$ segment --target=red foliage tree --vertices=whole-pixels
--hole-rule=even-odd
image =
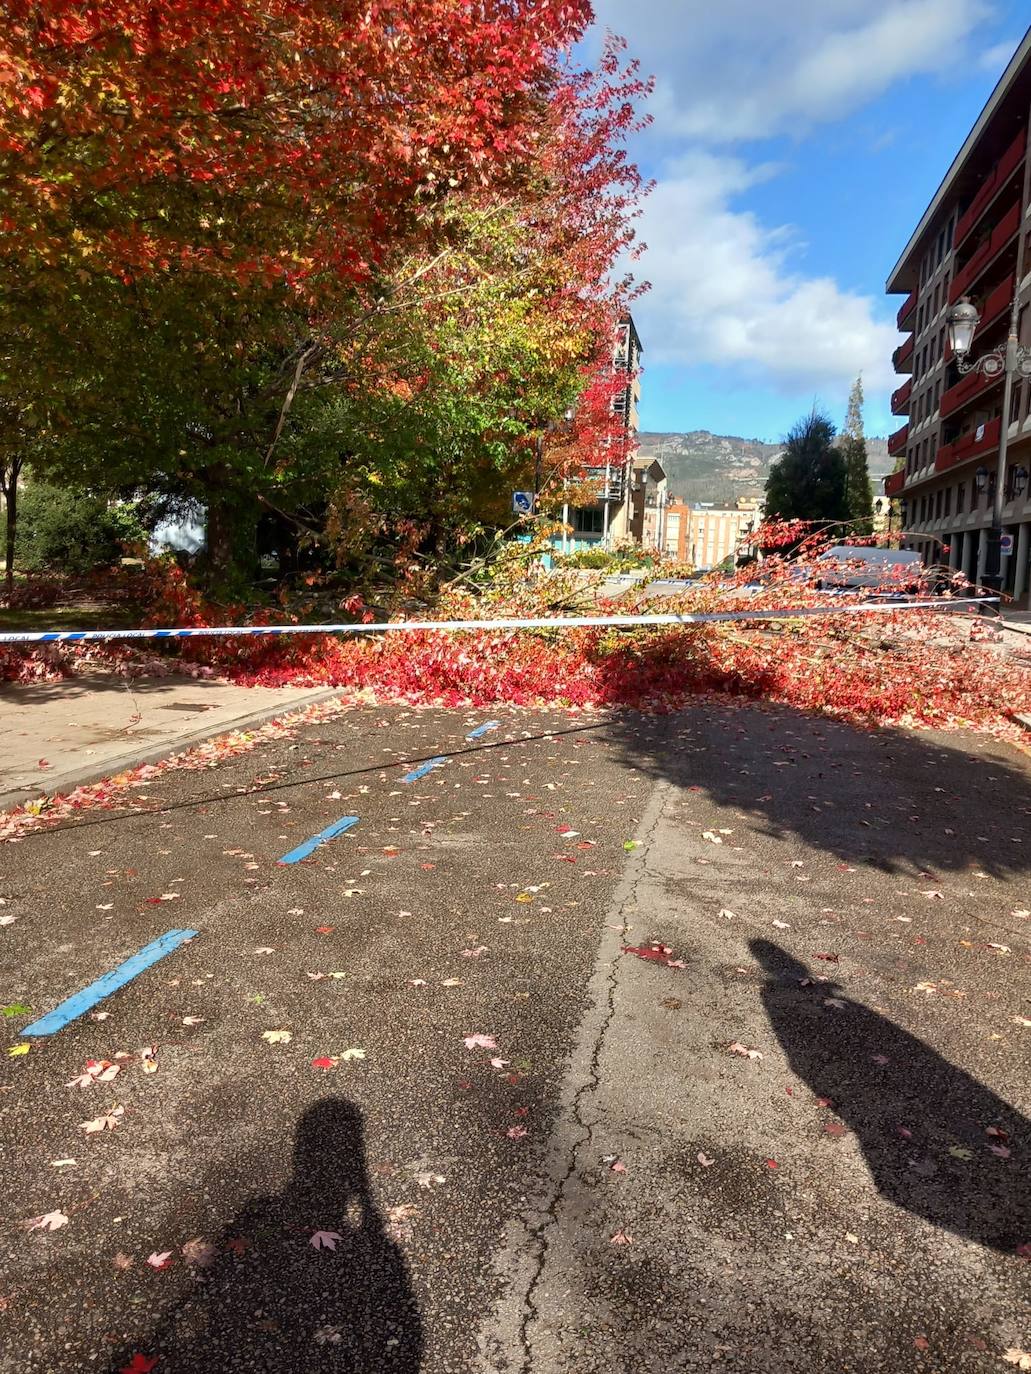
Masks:
[[[4,185],[0,254],[31,270],[64,266],[88,273],[112,271],[123,277],[178,266],[239,278],[307,283],[324,271],[347,284],[370,280],[392,238],[441,193],[509,178],[534,151],[527,136],[537,110],[553,91],[558,54],[579,38],[592,15],[587,0],[540,5],[524,0],[189,0],[8,0],[0,46],[0,176]]]

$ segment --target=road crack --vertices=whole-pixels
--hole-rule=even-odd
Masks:
[[[623,950],[629,931],[628,917],[637,910],[638,893],[642,884],[654,878],[647,867],[647,858],[657,829],[665,814],[667,798],[676,789],[669,783],[660,784],[654,796],[647,828],[639,837],[640,845],[630,853],[627,877],[629,885],[615,909],[619,922],[619,948],[610,959],[604,985],[603,1014],[594,1034],[588,1068],[584,1080],[573,1095],[569,1114],[579,1133],[566,1149],[564,1167],[555,1179],[552,1198],[535,1225],[527,1223],[527,1247],[537,1251],[524,1295],[518,1331],[521,1360],[519,1374],[533,1374],[532,1329],[540,1316],[536,1294],[544,1275],[550,1252],[552,1230],[556,1226],[570,1183],[577,1171],[579,1156],[592,1144],[597,1123],[584,1118],[585,1105],[601,1085],[600,1063],[609,1030],[615,1017],[621,970],[625,957]]]

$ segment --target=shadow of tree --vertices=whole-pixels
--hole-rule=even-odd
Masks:
[[[667,717],[620,717],[609,725],[608,738],[618,745],[627,763],[658,779],[707,794],[716,803],[734,808],[762,834],[775,838],[795,836],[849,864],[867,864],[885,872],[911,875],[980,870],[995,877],[1016,876],[1031,869],[1031,782],[1014,751],[986,736],[958,736],[898,729],[868,729],[779,706],[737,701],[729,705],[712,699]]]
[[[250,1374],[315,1374],[322,1370],[363,1374],[416,1374],[422,1368],[423,1340],[421,1317],[400,1250],[388,1236],[372,1196],[366,1168],[362,1113],[342,1098],[324,1098],[306,1111],[297,1126],[293,1175],[282,1193],[250,1200],[224,1229],[209,1269],[199,1269],[195,1287],[157,1327],[147,1345],[158,1358],[161,1374],[204,1374],[246,1371]],[[109,1374],[125,1369],[133,1354],[125,1351],[109,1366]],[[311,1241],[316,1232],[330,1233],[317,1248]]]
[[[816,978],[807,967],[776,944],[756,938],[749,947],[767,976],[762,995],[770,1023],[794,1071],[818,1097],[829,1099],[834,1114],[855,1135],[878,1191],[895,1205],[961,1237],[1008,1253],[1031,1238],[1031,1198],[1027,1186],[1031,1156],[1031,1121],[973,1077],[884,1016],[852,999],[836,984],[829,982],[805,989],[800,980]],[[843,1004],[829,1012],[823,1002],[832,996]]]

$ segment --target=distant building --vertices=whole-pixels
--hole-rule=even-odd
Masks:
[[[642,536],[634,533],[634,457],[639,429],[640,363],[643,348],[632,317],[628,314],[619,324],[613,355],[613,370],[624,378],[624,384],[613,399],[613,410],[620,420],[619,431],[611,447],[607,463],[585,469],[585,478],[599,487],[599,498],[594,504],[569,511],[573,534],[566,539],[566,547],[581,548],[601,543],[608,546]]]
[[[672,501],[666,507],[664,545],[667,556],[704,571],[717,567],[728,558],[735,558],[753,530],[758,527],[761,517],[760,503],[755,499],[740,498],[732,508],[704,502],[685,503]]]
[[[899,471],[884,478],[884,497],[900,501],[902,546],[919,552],[927,565],[946,562],[977,582],[984,576],[1002,425],[1006,425],[1009,445],[1003,521],[1009,552],[1002,557],[1003,590],[1018,600],[1029,590],[1031,555],[1031,378],[1015,381],[1009,414],[1002,415],[1003,371],[959,373],[947,340],[948,308],[968,296],[981,315],[971,356],[979,358],[1005,344],[1013,295],[1019,296],[1019,342],[1031,344],[1031,245],[1028,233],[1028,114],[1031,103],[1031,33],[1029,29],[946,174],[887,280],[887,293],[908,293],[897,314],[898,329],[907,336],[892,356],[901,384],[892,396],[892,412],[907,420],[888,440],[889,456],[904,459]]]

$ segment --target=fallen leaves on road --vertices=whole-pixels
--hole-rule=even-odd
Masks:
[[[419,1187],[430,1189],[434,1186],[443,1185],[446,1181],[445,1177],[436,1173],[427,1171],[428,1172],[420,1172],[413,1175],[415,1181]]]
[[[752,1060],[763,1060],[763,1054],[757,1049],[748,1047],[740,1042],[734,1041],[727,1046],[727,1050],[731,1053]]]
[[[496,1040],[492,1035],[477,1033],[465,1037],[463,1042],[466,1048],[471,1050],[476,1048],[495,1049],[497,1048]]]
[[[319,1056],[311,1060],[311,1067],[326,1070],[336,1067],[337,1060],[335,1057],[327,1056]]]
[[[1005,1362],[1012,1364],[1022,1371],[1031,1371],[1031,1353],[1021,1348],[1011,1347],[1005,1350],[1002,1357]]]
[[[88,1133],[94,1133],[106,1130],[113,1130],[119,1123],[120,1119],[124,1113],[124,1107],[119,1105],[114,1107],[109,1111],[89,1121],[80,1123],[80,1128]]]
[[[150,1374],[150,1371],[154,1370],[158,1362],[158,1357],[147,1356],[137,1352],[133,1356],[129,1365],[121,1367],[120,1374]]]
[[[338,1057],[341,1061],[363,1060],[367,1057],[364,1049],[357,1047],[352,1047],[343,1051]]]
[[[634,1244],[633,1238],[623,1230],[617,1230],[610,1238],[609,1244],[622,1246]]]
[[[162,1270],[170,1266],[173,1262],[172,1251],[166,1252],[152,1252],[147,1258],[146,1263],[156,1270]]]
[[[342,1239],[342,1234],[324,1230],[316,1230],[312,1235],[308,1244],[317,1249],[324,1249],[335,1250],[337,1242]]]
[[[27,1041],[13,1046],[8,1049],[8,1056],[12,1058],[27,1055],[30,1049],[30,1045]]]
[[[262,1033],[262,1038],[270,1044],[288,1044],[292,1039],[292,1032],[285,1029],[271,1029]]]
[[[63,1211],[54,1210],[42,1215],[28,1220],[22,1224],[28,1231],[41,1230],[53,1232],[68,1224],[69,1218]]]
[[[697,1161],[702,1167],[707,1168],[712,1166],[715,1162],[715,1158],[708,1156],[704,1151],[699,1151],[696,1156]]]
[[[673,969],[685,969],[685,961],[672,959],[673,949],[658,942],[653,942],[647,946],[622,946],[622,953],[631,954],[642,960],[656,962]]]
[[[208,1268],[214,1263],[217,1256],[217,1247],[211,1242],[200,1237],[186,1241],[182,1248],[182,1254],[188,1263],[198,1268]]]
[[[66,1087],[77,1087],[85,1089],[91,1086],[96,1082],[106,1083],[112,1081],[121,1070],[122,1065],[108,1060],[92,1060],[87,1060],[83,1072],[66,1083]]]

